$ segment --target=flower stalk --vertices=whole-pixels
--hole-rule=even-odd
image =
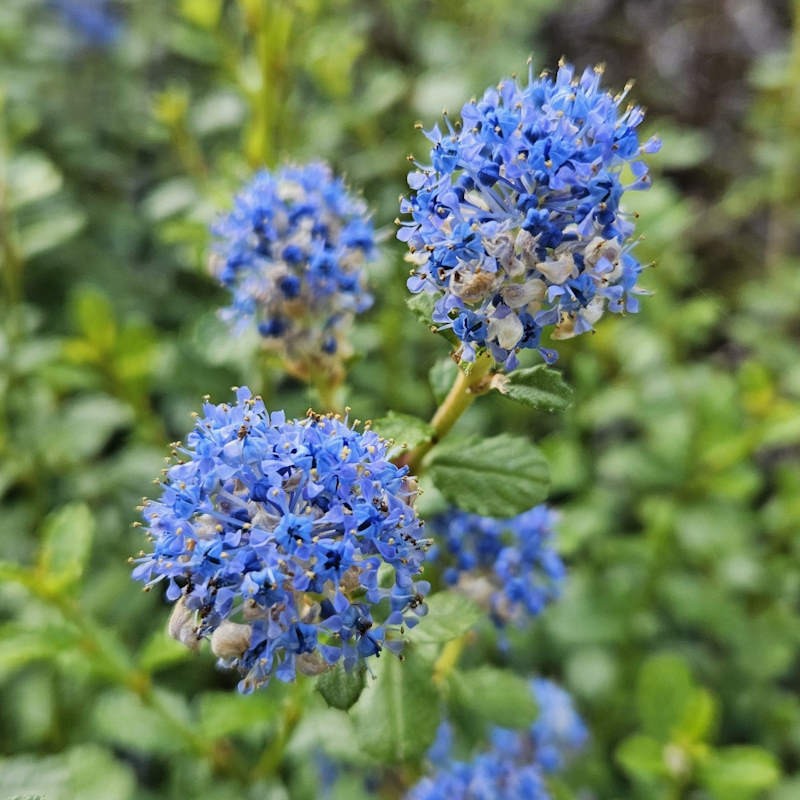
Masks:
[[[458,420],[474,401],[476,397],[488,390],[487,378],[494,362],[488,351],[477,356],[468,372],[459,369],[457,376],[447,395],[435,412],[430,423],[434,432],[432,437],[401,457],[400,463],[408,466],[412,474],[418,475],[423,471],[422,460],[432,448],[446,436]]]

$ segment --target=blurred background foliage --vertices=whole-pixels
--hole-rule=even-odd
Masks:
[[[641,216],[639,258],[657,262],[644,281],[654,293],[636,317],[605,321],[596,335],[567,342],[559,365],[577,393],[565,416],[538,417],[500,398],[482,398],[459,424],[492,434],[512,429],[541,440],[555,473],[551,500],[562,512],[560,543],[571,569],[566,596],[508,651],[496,646],[488,655],[496,664],[556,676],[574,693],[593,733],[590,751],[565,779],[564,798],[796,798],[800,796],[800,363],[800,18],[797,1],[719,0],[479,0],[129,0],[5,0],[0,6],[0,222],[3,291],[0,347],[0,798],[28,792],[59,798],[316,797],[311,751],[364,768],[370,764],[318,697],[276,685],[251,698],[236,697],[233,676],[216,672],[210,654],[192,657],[163,635],[167,606],[131,583],[126,558],[143,544],[130,526],[136,505],[163,463],[167,442],[184,435],[204,393],[222,401],[236,383],[260,388],[270,406],[301,416],[311,401],[303,386],[258,362],[252,341],[231,342],[215,313],[226,297],[207,273],[208,226],[257,165],[325,158],[363,192],[385,237],[382,260],[371,276],[377,304],[358,327],[347,402],[362,420],[394,410],[428,416],[435,405],[428,377],[448,352],[406,309],[402,249],[393,237],[398,194],[405,190],[406,153],[424,156],[426,142],[417,131],[507,74],[553,65],[562,54],[579,66],[605,61],[608,87],[635,77],[634,99],[648,108],[647,129],[663,137],[652,190],[627,201]],[[235,780],[241,753],[258,753],[266,742],[281,745],[280,783],[263,763],[246,788]],[[275,710],[302,701],[311,709],[295,731],[283,730]],[[357,770],[342,773],[333,797],[364,797]]]

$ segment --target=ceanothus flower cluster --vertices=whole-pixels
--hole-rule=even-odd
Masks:
[[[372,300],[365,287],[364,265],[375,252],[375,239],[365,203],[348,192],[342,180],[333,176],[329,167],[321,162],[302,166],[287,166],[273,173],[260,170],[235,199],[234,209],[212,228],[217,239],[212,267],[222,284],[229,288],[233,297],[232,304],[221,314],[236,329],[254,320],[265,347],[281,355],[292,372],[307,381],[317,369],[336,372],[340,362],[350,354],[346,336],[354,316],[370,307]]]
[[[175,444],[176,463],[165,470],[160,499],[147,502],[142,511],[154,551],[140,556],[132,577],[149,585],[166,580],[168,599],[176,603],[170,622],[170,634],[194,649],[205,636],[224,666],[237,668],[243,677],[238,688],[245,693],[268,682],[273,674],[283,681],[293,681],[297,672],[316,675],[341,660],[348,669],[384,648],[397,651],[403,642],[396,636],[402,625],[413,626],[425,611],[424,598],[430,585],[418,580],[428,543],[412,506],[417,490],[413,478],[386,458],[387,443],[370,430],[356,431],[338,417],[311,414],[304,420],[287,420],[282,412],[267,413],[262,400],[241,387],[233,405],[206,403],[184,445]],[[384,609],[376,615],[376,606],[383,601]]]
[[[122,21],[116,13],[109,0],[49,0],[49,5],[58,12],[65,23],[82,39],[84,44],[89,47],[103,48],[112,45],[119,37],[122,26]]]
[[[551,680],[536,678],[531,681],[531,687],[539,709],[539,715],[529,730],[529,734],[535,753],[537,761],[544,772],[553,773],[562,770],[569,756],[583,747],[589,738],[588,730],[583,720],[574,708],[572,698],[568,692]]]
[[[510,519],[484,517],[454,509],[435,518],[431,524],[437,546],[430,556],[444,564],[443,577],[446,582],[474,599],[487,608],[494,623],[499,627],[513,621],[518,623],[537,615],[552,601],[558,597],[565,574],[564,564],[552,544],[556,513],[545,505],[540,505]]]
[[[473,360],[478,349],[488,348],[495,360],[510,370],[517,366],[517,351],[536,348],[547,362],[555,362],[558,353],[541,345],[542,331],[552,327],[552,339],[565,339],[591,330],[604,312],[637,311],[641,265],[632,253],[633,222],[619,207],[624,190],[648,188],[649,178],[641,154],[655,152],[661,144],[654,139],[640,145],[637,129],[645,116],[638,106],[622,106],[630,87],[615,96],[600,88],[601,68],[587,69],[577,78],[573,66],[562,63],[554,77],[546,74],[523,85],[509,78],[462,107],[460,123],[424,132],[431,143],[431,166],[420,165],[407,177],[412,196],[401,201],[401,212],[412,216],[402,224],[397,237],[409,244],[409,259],[415,266],[407,285],[412,293],[426,291],[436,295],[433,320],[441,329],[450,328],[462,343],[463,358]],[[629,165],[633,178],[624,184],[622,170]]]
[[[453,761],[417,783],[406,796],[406,800],[495,800],[499,798],[506,800],[551,800],[540,771],[535,764],[519,764],[504,751],[493,749],[477,756],[469,762]]]
[[[539,707],[539,716],[527,730],[519,731],[496,727],[490,731],[490,748],[467,762],[453,758],[453,734],[451,725],[446,722],[441,725],[428,757],[435,771],[415,785],[407,795],[406,800],[514,800],[551,800],[552,796],[547,787],[546,776],[562,770],[569,755],[583,747],[588,739],[587,727],[575,710],[570,695],[554,683],[543,678],[530,681],[530,689]]]

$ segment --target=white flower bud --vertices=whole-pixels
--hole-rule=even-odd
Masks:
[[[593,298],[581,313],[581,316],[593,326],[603,315],[605,310],[606,300],[604,297],[598,295]]]
[[[562,312],[560,320],[556,325],[551,335],[552,340],[567,340],[576,336],[575,327],[577,319],[575,315],[564,312]]]
[[[574,261],[570,254],[566,254],[553,261],[537,262],[536,269],[548,279],[551,283],[558,284],[563,283],[576,272]]]
[[[213,653],[220,658],[227,659],[239,658],[249,648],[252,630],[250,625],[236,623],[224,620],[213,633],[211,639],[211,648]]]
[[[298,656],[296,660],[296,668],[299,673],[310,676],[316,676],[328,671],[331,667],[317,650],[309,653],[304,653]]]
[[[527,306],[534,301],[540,305],[545,296],[546,290],[546,284],[542,281],[538,279],[530,279],[524,283],[518,284],[511,284],[505,287],[501,291],[501,295],[505,303],[511,308],[517,309]]]
[[[455,270],[450,281],[450,288],[453,294],[459,297],[467,303],[477,303],[493,293],[502,281],[500,273],[494,273],[478,269],[474,273],[464,270]]]
[[[524,332],[524,328],[517,315],[513,313],[509,313],[508,315],[501,319],[495,317],[490,320],[488,324],[488,335],[489,339],[496,339],[499,345],[506,350],[512,350],[518,343]]]
[[[169,619],[167,627],[168,635],[196,653],[199,648],[201,638],[197,632],[196,617],[195,613],[187,608],[185,602],[185,597],[181,596],[175,604]]]
[[[601,258],[605,258],[613,264],[619,257],[621,250],[619,243],[615,240],[607,240],[600,237],[594,237],[587,245],[584,252],[584,262],[587,267],[595,267]]]

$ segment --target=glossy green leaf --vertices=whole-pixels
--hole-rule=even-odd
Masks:
[[[133,420],[133,412],[130,406],[106,395],[98,394],[83,396],[64,404],[60,418],[49,420],[40,433],[47,436],[48,446],[45,455],[50,465],[74,464],[90,458],[98,453],[108,441],[114,432],[130,425]]]
[[[430,327],[432,323],[432,316],[435,303],[435,299],[432,294],[425,292],[410,295],[406,300],[406,304],[420,322]]]
[[[119,761],[108,751],[95,745],[88,744],[70,749],[58,755],[38,757],[23,755],[0,759],[0,798],[11,800],[33,800],[40,798],[47,800],[126,800],[133,795],[135,780],[131,768]]]
[[[74,296],[72,302],[72,314],[78,327],[88,342],[95,350],[100,355],[109,353],[114,348],[118,328],[112,303],[106,293],[92,286],[83,286]]]
[[[37,627],[16,622],[10,622],[0,627],[0,679],[36,661],[55,660],[77,645],[78,639],[77,635],[70,627],[53,625]]]
[[[449,356],[439,360],[430,368],[428,376],[432,392],[437,403],[440,403],[446,397],[458,374],[459,368],[457,364]]]
[[[142,648],[138,656],[138,663],[140,668],[149,672],[154,672],[192,658],[195,654],[188,648],[168,635],[165,626],[155,630]]]
[[[683,717],[678,724],[677,731],[679,738],[694,742],[702,742],[708,738],[714,725],[716,714],[716,704],[713,695],[704,688],[694,688],[684,708]]]
[[[664,760],[664,744],[648,736],[638,734],[629,737],[622,742],[617,749],[615,755],[616,760],[626,773],[632,777],[642,780],[650,780],[669,775]]]
[[[669,741],[683,721],[695,695],[695,690],[690,672],[684,660],[677,656],[669,654],[653,656],[645,663],[639,675],[636,692],[636,702],[643,729],[648,734],[661,741]]]
[[[526,439],[506,434],[486,439],[474,438],[446,441],[433,450],[427,462],[427,470],[438,490],[453,504],[466,511],[487,516],[506,518],[519,514],[546,499],[549,485],[548,467],[545,458],[538,449]]]
[[[403,662],[389,653],[384,654],[373,668],[376,678],[369,679],[358,701],[349,711],[354,724],[358,741],[365,752],[383,763],[402,763],[418,758],[426,751],[434,739],[440,718],[438,693],[432,680],[432,666],[411,649],[407,647]]]
[[[434,433],[433,429],[426,421],[411,415],[390,411],[387,415],[374,421],[373,428],[382,438],[391,439],[404,449],[412,448],[423,442],[430,440]]]
[[[415,627],[409,630],[406,635],[410,639],[419,643],[443,643],[462,636],[470,630],[486,615],[472,600],[454,591],[443,591],[430,596],[426,601],[428,612]]]
[[[61,188],[63,181],[63,176],[52,162],[40,152],[32,151],[26,151],[13,158],[8,165],[7,179],[8,207],[14,211],[28,204],[42,200],[56,193]]]
[[[52,578],[63,584],[67,584],[77,581],[82,575],[90,554],[95,525],[91,512],[86,504],[74,502],[62,507],[48,516],[43,524],[39,568],[47,578]]]
[[[258,692],[248,696],[242,695],[235,691],[214,692],[206,691],[200,697],[198,703],[198,711],[200,731],[207,739],[211,740],[242,733],[262,735],[274,725],[276,717],[281,713],[282,707],[273,695],[267,692]]]
[[[490,723],[509,728],[523,728],[533,723],[538,713],[538,708],[528,681],[509,671],[487,666],[470,670],[454,672],[450,678],[451,701],[468,710],[472,715],[476,715]]]
[[[120,689],[110,689],[98,697],[91,714],[91,724],[96,736],[110,744],[121,746],[139,753],[164,754],[176,753],[191,747],[181,730],[193,730],[183,698],[157,689],[157,701],[167,710],[168,716],[160,713],[130,692]]]
[[[20,233],[20,248],[25,258],[29,259],[63,244],[74,237],[85,226],[87,218],[85,214],[79,211],[68,209],[60,209],[41,220],[26,226]]]
[[[531,368],[514,370],[506,375],[496,375],[493,381],[493,386],[500,394],[530,407],[549,412],[563,411],[571,405],[574,392],[564,380],[560,372],[541,364]]]
[[[407,298],[406,303],[408,307],[419,321],[424,324],[427,328],[441,336],[453,344],[459,343],[451,329],[446,329],[438,330],[436,325],[432,321],[432,317],[436,299],[433,295],[426,292],[420,292]]]
[[[716,800],[747,800],[761,796],[762,792],[776,784],[780,778],[780,770],[779,763],[775,756],[762,748],[746,746],[733,746],[715,751],[704,765],[700,775],[702,783],[711,793]]]

